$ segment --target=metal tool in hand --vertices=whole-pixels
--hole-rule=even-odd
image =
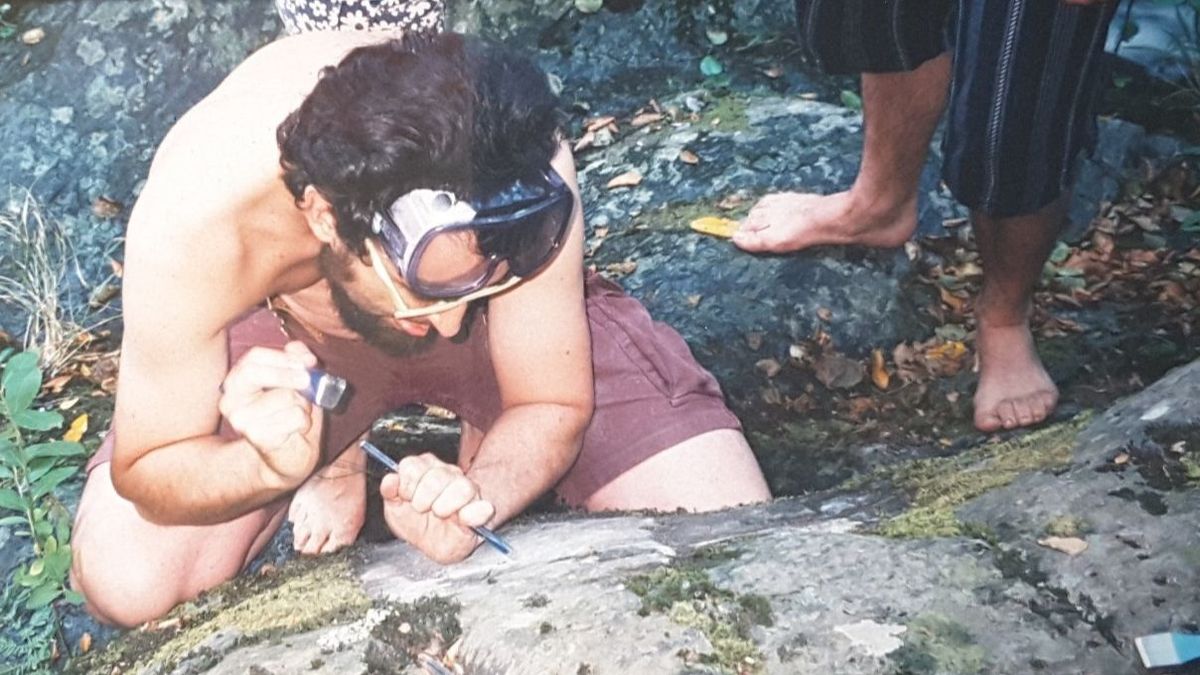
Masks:
[[[308,369],[310,380],[309,386],[301,392],[312,403],[324,409],[330,410],[337,407],[347,389],[347,381],[343,378],[330,374],[316,368]]]
[[[512,555],[511,545],[503,538],[487,527],[479,526],[470,526],[471,530],[498,551],[506,555]],[[376,446],[364,439],[360,445],[368,454],[394,472],[398,470],[398,465],[395,461]]]

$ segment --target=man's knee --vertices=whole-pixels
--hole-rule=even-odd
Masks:
[[[73,535],[72,549],[73,555],[70,577],[71,586],[85,597],[87,610],[100,621],[125,627],[131,627],[164,615],[180,600],[179,577],[170,574],[167,566],[151,563],[149,557],[135,554],[130,544],[119,532],[112,531],[104,532],[104,526],[92,527],[81,518]]]
[[[142,518],[134,505],[117,495],[111,483],[109,465],[105,463],[96,467],[88,476],[72,535],[73,560],[70,578],[72,587],[84,596],[89,611],[102,621],[128,627],[162,616],[176,604],[234,576],[241,567],[245,551],[228,551],[226,556],[204,550],[206,541],[219,548],[222,542],[212,528],[183,528],[159,526]]]

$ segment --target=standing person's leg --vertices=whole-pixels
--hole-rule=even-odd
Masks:
[[[899,246],[910,237],[917,224],[917,192],[930,141],[943,111],[950,77],[950,57],[945,51],[942,34],[950,4],[944,0],[802,0],[796,4],[803,38],[818,64],[829,73],[862,72],[864,146],[859,172],[851,189],[828,196],[789,192],[767,195],[754,206],[734,238],[734,244],[750,252],[787,252],[823,244],[854,244],[882,247]]]
[[[984,284],[976,309],[980,381],[975,398],[975,425],[984,432],[1033,424],[1044,420],[1056,405],[1058,392],[1038,357],[1029,325],[1033,292],[1063,224],[1077,152],[1094,141],[1093,104],[1102,81],[1098,62],[1113,7],[1076,7],[1058,0],[988,0],[961,3],[956,35],[954,89],[951,95],[945,171],[946,180],[956,197],[970,208],[984,270]]]

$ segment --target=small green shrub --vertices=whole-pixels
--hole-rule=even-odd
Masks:
[[[0,659],[5,665],[0,672],[35,672],[45,667],[57,627],[52,602],[62,599],[75,604],[83,598],[66,587],[71,561],[69,512],[54,496],[55,487],[79,473],[78,460],[86,451],[79,442],[43,439],[64,424],[60,413],[35,408],[34,403],[42,384],[43,375],[36,352],[29,351],[13,354],[12,348],[0,352],[0,460],[0,526],[14,527],[16,536],[30,538],[32,547],[32,558],[15,569],[0,598],[0,621],[10,629],[0,636]]]

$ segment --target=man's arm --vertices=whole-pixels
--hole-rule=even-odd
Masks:
[[[131,215],[126,247],[126,271],[123,293],[125,328],[114,422],[116,442],[112,468],[114,487],[149,519],[160,523],[201,524],[226,521],[264,504],[295,487],[316,461],[315,441],[320,427],[295,389],[303,386],[302,367],[314,360],[306,351],[250,353],[227,377],[226,324],[265,297],[264,280],[252,276],[233,219],[254,184],[248,153],[228,155],[199,135],[176,128],[164,143],[143,193]],[[248,440],[229,441],[215,436],[222,409]]]
[[[480,542],[466,526],[502,523],[522,511],[561,479],[576,459],[593,409],[592,355],[583,294],[583,224],[570,149],[562,145],[552,164],[576,194],[576,207],[563,249],[547,268],[509,292],[491,298],[489,305],[489,342],[504,409],[464,468],[440,462],[430,454],[403,458],[396,473],[386,475],[380,487],[385,500],[385,517],[393,531],[436,561],[447,564],[467,557]]]
[[[559,254],[545,270],[510,293],[492,299],[489,309],[489,338],[504,411],[485,436],[466,474],[480,486],[481,495],[496,507],[494,522],[502,522],[521,512],[562,478],[578,456],[584,432],[592,416],[594,393],[590,336],[584,301],[583,245],[584,226],[573,159],[565,143],[552,161],[555,168],[575,194],[576,204],[569,233]]]

